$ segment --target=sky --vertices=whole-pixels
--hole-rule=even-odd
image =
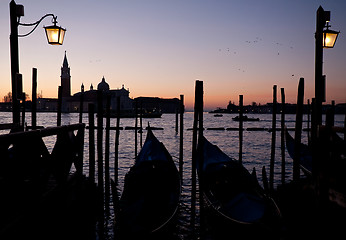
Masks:
[[[49,46],[42,26],[51,25],[51,18],[45,18],[31,35],[19,39],[19,67],[22,74],[24,91],[31,96],[32,82],[32,68],[37,68],[38,76],[38,90],[43,96],[56,98],[60,81],[61,66],[66,52],[71,71],[71,87],[72,93],[80,92],[81,83],[87,91],[92,83],[95,88],[104,76],[111,89],[125,88],[129,89],[131,99],[140,96],[170,98],[184,96],[186,108],[192,110],[194,103],[195,80],[202,80],[204,87],[204,106],[206,110],[226,107],[229,101],[239,103],[239,95],[243,95],[245,105],[255,102],[262,105],[272,101],[274,84],[278,89],[278,101],[281,101],[280,89],[284,88],[287,103],[296,103],[298,83],[302,76],[305,80],[305,102],[314,96],[314,80],[316,11],[320,5],[327,11],[331,11],[331,29],[341,32],[333,49],[324,49],[323,70],[327,80],[326,104],[334,100],[338,103],[346,102],[346,0],[340,0],[162,0],[61,0],[57,1],[43,0],[17,0],[15,3],[24,5],[25,16],[19,20],[23,23],[34,23],[47,13],[55,13],[59,25],[67,29],[63,46]],[[0,102],[11,89],[10,60],[10,43],[9,0],[0,0]],[[32,28],[19,26],[19,34],[28,33]]]

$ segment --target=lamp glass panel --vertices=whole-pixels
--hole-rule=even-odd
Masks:
[[[47,39],[50,44],[54,44],[58,43],[59,37],[59,29],[57,28],[46,28],[47,38]]]
[[[59,44],[62,45],[63,43],[65,32],[65,30],[61,28],[60,27],[59,36],[60,34],[59,39]]]
[[[323,47],[326,48],[333,48],[338,34],[336,33],[325,32],[323,35],[324,35],[323,40]]]

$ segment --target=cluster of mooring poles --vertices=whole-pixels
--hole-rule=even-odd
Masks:
[[[110,96],[99,90],[97,92],[97,107],[94,103],[89,103],[88,108],[88,126],[85,128],[89,129],[89,179],[93,184],[96,181],[95,176],[97,171],[97,186],[99,199],[98,206],[98,227],[98,233],[101,237],[105,232],[105,227],[108,223],[104,221],[110,214],[110,210],[109,206],[110,202],[110,195],[112,192],[113,202],[113,208],[116,215],[118,208],[119,194],[117,188],[119,175],[118,171],[119,165],[118,155],[119,151],[119,142],[120,130],[124,129],[120,124],[121,113],[120,105],[121,107],[120,97],[117,97],[116,122],[116,126],[112,127],[110,124],[110,100],[111,100]],[[142,109],[138,110],[137,111],[138,103],[135,103],[135,112],[134,119],[135,123],[133,127],[125,127],[125,129],[134,131],[135,137],[134,156],[137,157],[137,148],[138,144],[142,147],[142,135],[143,131],[142,122]],[[180,95],[180,102],[177,110],[180,114],[180,133],[179,156],[179,169],[182,182],[183,172],[183,128],[184,100],[184,95]],[[114,159],[114,179],[110,179],[110,130],[115,130]],[[80,106],[81,107],[79,120],[82,121],[83,107],[83,92],[82,90]],[[97,132],[96,140],[97,154],[97,162],[95,156],[95,129]],[[94,117],[95,113],[95,107],[97,111],[97,124],[96,126]],[[103,126],[104,118],[106,119],[106,127]],[[102,107],[104,106],[103,101],[106,100],[105,109]],[[140,135],[140,141],[138,142],[138,132]],[[140,122],[140,126],[138,126],[138,117]],[[103,135],[105,130],[105,137]],[[105,145],[103,147],[103,141]]]

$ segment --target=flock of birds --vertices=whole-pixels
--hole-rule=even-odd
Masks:
[[[219,48],[219,52],[227,52],[225,53],[234,55],[238,54],[238,52],[230,49],[230,48],[223,49]],[[257,36],[255,40],[246,40],[245,43],[248,44],[257,44],[262,41],[262,38],[258,37]],[[285,45],[279,42],[273,42],[273,45],[276,46],[277,50],[276,52],[278,57],[280,54],[280,48]],[[246,72],[246,70],[238,67],[237,70],[242,72]],[[291,46],[288,48],[293,49],[293,47]],[[291,75],[294,76],[294,74]]]

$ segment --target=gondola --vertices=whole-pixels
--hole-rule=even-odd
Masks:
[[[124,189],[119,201],[119,211],[116,217],[116,224],[119,235],[121,239],[148,239],[153,235],[165,232],[173,225],[176,213],[178,208],[181,191],[181,185],[180,176],[173,160],[165,147],[154,135],[149,126],[147,130],[147,135],[143,146],[136,159],[134,164],[125,176]]]
[[[331,134],[325,134],[328,132],[322,128],[320,130],[320,137],[324,139],[326,145],[324,151],[320,152],[321,156],[317,156],[323,165],[324,166],[317,167],[316,171],[321,171],[320,175],[323,176],[323,179],[325,186],[328,190],[328,196],[330,201],[335,203],[343,208],[346,208],[346,194],[345,187],[346,177],[344,173],[346,166],[346,142],[335,132],[331,132]],[[312,177],[313,160],[311,148],[306,144],[300,143],[300,148],[299,161],[300,167],[307,177]],[[294,138],[291,136],[286,128],[285,130],[286,146],[287,151],[292,159],[294,158],[294,149],[295,145]]]
[[[303,143],[300,143],[300,148],[299,161],[300,167],[307,176],[311,176],[312,174],[312,154],[310,149],[308,145]],[[286,148],[289,155],[293,160],[294,158],[294,150],[295,142],[294,138],[290,135],[288,130],[289,129],[285,128],[285,136]]]
[[[203,200],[209,216],[216,220],[212,222],[218,221],[217,225],[223,225],[237,226],[231,231],[242,229],[247,234],[255,233],[258,234],[257,230],[267,232],[274,232],[279,228],[278,225],[281,219],[281,214],[279,209],[274,200],[266,194],[264,190],[259,184],[256,177],[248,172],[248,171],[242,164],[228,156],[215,145],[211,143],[203,136],[201,141],[198,145],[198,153],[197,170],[201,191],[203,195]],[[253,227],[257,231],[246,231],[245,229]],[[222,227],[230,232],[227,227]]]

